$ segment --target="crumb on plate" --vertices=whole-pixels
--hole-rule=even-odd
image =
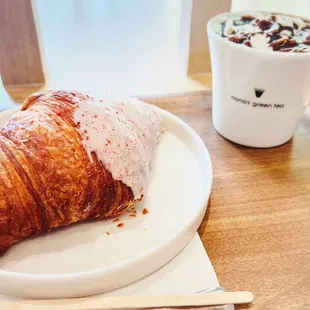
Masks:
[[[145,215],[149,213],[147,209],[145,208],[142,210],[142,214]]]
[[[117,227],[122,228],[124,225],[124,223],[119,223],[117,226]]]

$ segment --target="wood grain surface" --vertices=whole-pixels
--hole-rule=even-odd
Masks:
[[[204,141],[211,155],[214,171],[214,181],[207,213],[199,230],[201,238],[217,273],[221,285],[230,291],[249,290],[254,294],[255,300],[251,306],[241,306],[237,309],[310,309],[310,109],[305,115],[292,140],[284,145],[276,148],[256,149],[239,146],[224,139],[213,128],[211,118],[211,95],[207,92],[201,92],[191,96],[171,97],[147,100],[177,115],[195,129]],[[29,95],[30,89],[24,91],[9,90],[12,97],[21,99],[23,95]]]
[[[221,137],[212,126],[210,96],[193,96],[195,97],[173,98],[158,101],[160,106],[176,114],[194,128],[203,139],[211,155],[214,171],[214,181],[207,214],[200,228],[199,233],[216,271],[221,285],[229,290],[248,290],[254,293],[255,299],[254,304],[244,309],[310,309],[310,142],[310,137],[307,133],[310,128],[310,113],[306,114],[293,139],[288,143],[280,147],[267,149],[256,149],[239,146]]]
[[[4,84],[10,84],[14,85],[21,84],[44,84],[45,80],[42,65],[38,39],[34,19],[31,0],[0,0],[0,71]]]
[[[203,72],[211,72],[211,65],[207,32],[206,29],[207,22],[213,17],[221,13],[228,12],[231,10],[231,0],[212,1],[200,0],[193,0],[192,5],[191,22],[190,45],[189,53],[188,74],[195,74]]]

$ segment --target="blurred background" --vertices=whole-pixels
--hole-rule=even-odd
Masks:
[[[304,0],[166,0],[0,0],[0,71],[4,84],[10,93],[13,88],[15,97],[20,88],[24,95],[25,88],[38,89],[76,89],[98,91],[112,91],[140,97],[154,97],[187,92],[207,91],[211,89],[211,70],[206,28],[206,24],[211,17],[226,11],[251,10],[269,10],[306,16],[310,18],[310,0]]]
[[[134,94],[148,94],[153,92],[175,90],[183,81],[187,68],[191,6],[191,1],[170,0],[166,1],[124,0],[113,1],[109,0],[36,0],[34,2],[36,13],[40,39],[50,86],[54,88],[70,88],[118,91]],[[183,27],[180,23],[186,23]]]

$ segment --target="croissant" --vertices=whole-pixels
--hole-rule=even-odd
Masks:
[[[31,236],[38,236],[56,228],[87,220],[102,219],[118,216],[144,196],[147,190],[149,170],[157,141],[162,131],[162,123],[158,114],[152,106],[137,99],[130,98],[122,99],[111,95],[99,96],[86,93],[69,91],[51,91],[44,93],[35,93],[24,102],[20,111],[16,113],[0,128],[0,255],[4,253],[11,245]]]

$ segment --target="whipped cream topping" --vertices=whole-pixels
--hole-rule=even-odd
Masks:
[[[76,107],[74,114],[74,120],[81,136],[83,145],[89,156],[90,160],[92,160],[91,152],[95,152],[98,158],[111,173],[115,180],[119,180],[131,188],[135,199],[138,199],[146,193],[148,185],[150,166],[155,149],[157,141],[161,134],[163,129],[161,119],[154,107],[137,99],[131,98],[121,98],[111,95],[103,95],[85,94],[85,98],[77,98]]]
[[[250,13],[247,15],[238,15],[238,13],[233,14],[226,20],[222,23],[220,28],[217,32],[222,36],[235,43],[241,44],[258,49],[285,52],[310,52],[310,20],[306,20],[299,17],[286,15],[259,12],[255,13]]]

